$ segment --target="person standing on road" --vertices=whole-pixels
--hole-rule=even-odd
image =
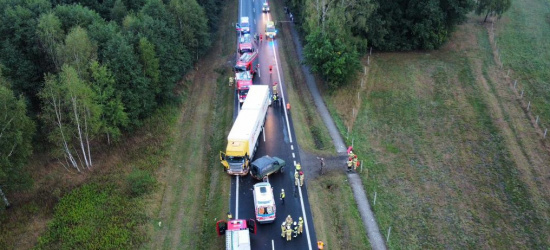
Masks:
[[[284,205],[285,197],[285,193],[284,189],[281,189],[280,197],[280,201],[281,200],[283,205]]]
[[[281,237],[285,238],[284,237],[286,232],[286,222],[283,222],[281,226]]]
[[[318,157],[316,158],[320,160],[320,174],[322,175],[324,174],[324,170],[325,164],[324,158],[320,157]]]
[[[302,187],[304,183],[304,180],[305,176],[303,172],[304,171],[300,171],[299,173],[300,183],[300,187]]]
[[[357,155],[354,155],[352,162],[354,170],[356,170],[358,162]]]
[[[295,172],[295,177],[294,175],[295,179],[295,186],[299,186],[300,178],[299,172],[297,169]]]
[[[269,65],[269,73],[272,74],[272,65]]]
[[[302,234],[303,232],[303,222],[304,224],[302,217],[299,217],[298,228],[298,234]]]
[[[228,220],[232,220],[232,214],[229,212],[227,212],[227,216]]]
[[[351,171],[353,162],[351,156],[349,159],[348,157],[347,166],[347,170],[348,172]]]
[[[273,85],[272,89],[273,87],[273,94],[276,95],[278,94],[277,83],[278,82],[274,82]]]
[[[293,223],[293,219],[292,219],[291,215],[288,215],[285,221],[287,226],[289,226]]]
[[[287,225],[286,232],[286,240],[289,241],[292,239],[292,232],[293,232],[290,225]]]
[[[293,229],[294,237],[296,238],[298,235],[298,226],[296,222],[294,222],[293,225]]]

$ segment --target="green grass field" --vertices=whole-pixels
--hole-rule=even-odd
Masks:
[[[550,44],[548,40],[550,37],[550,2],[543,0],[520,0],[516,1],[512,1],[512,6],[510,10],[504,14],[503,18],[495,22],[495,36],[503,64],[505,69],[511,69],[512,73],[510,74],[513,79],[517,79],[520,85],[525,91],[527,99],[532,102],[532,112],[537,115],[540,115],[545,128],[550,126],[550,69]]]
[[[479,18],[473,16],[470,21],[459,28],[449,43],[439,51],[420,53],[377,53],[372,60],[366,85],[361,93],[362,101],[358,105],[359,113],[353,122],[348,115],[350,107],[342,102],[357,96],[348,89],[360,89],[359,82],[325,97],[338,126],[345,136],[349,123],[352,128],[348,142],[354,141],[355,148],[368,170],[361,175],[381,230],[384,236],[391,225],[391,236],[387,246],[393,249],[487,248],[496,249],[522,248],[533,249],[549,248],[548,200],[548,186],[544,180],[547,176],[548,154],[508,87],[498,75],[503,75],[496,64],[485,26],[479,25]],[[376,205],[372,204],[375,192],[377,197]]]

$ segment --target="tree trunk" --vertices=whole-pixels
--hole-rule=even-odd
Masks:
[[[488,11],[485,17],[484,22],[484,24],[487,20],[488,16],[490,12]]]
[[[1,186],[0,189],[0,195],[2,198],[5,204],[5,207],[8,208],[10,207],[10,204],[7,198],[3,192]]]
[[[87,158],[87,154],[84,145],[82,135],[82,130],[80,126],[80,123],[78,114],[77,109],[76,99],[73,95],[71,98],[73,104],[73,108],[76,124],[77,122],[77,128],[79,140],[82,152],[84,159],[85,166],[89,169],[89,163]]]

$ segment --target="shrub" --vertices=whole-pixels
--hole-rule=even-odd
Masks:
[[[155,178],[148,171],[140,170],[133,170],[127,178],[128,186],[128,190],[131,195],[135,197],[148,193],[153,189],[156,182]]]

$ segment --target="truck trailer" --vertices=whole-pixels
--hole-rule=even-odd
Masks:
[[[263,129],[266,119],[267,109],[270,103],[269,88],[267,85],[252,85],[248,93],[248,96],[239,113],[228,136],[227,148],[225,152],[220,152],[220,160],[226,172],[231,175],[245,175],[249,173],[250,162],[253,158],[259,142],[258,138]]]

